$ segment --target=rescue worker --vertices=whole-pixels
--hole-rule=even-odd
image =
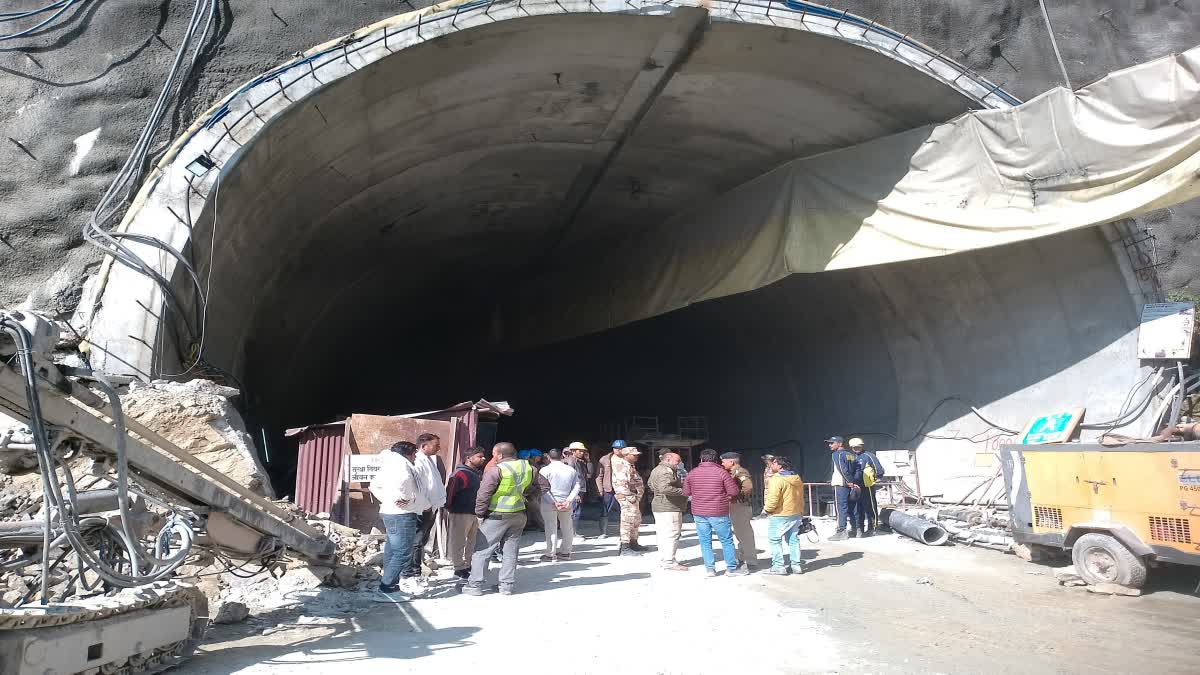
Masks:
[[[437,512],[446,504],[446,493],[445,487],[446,479],[444,466],[438,454],[440,450],[440,437],[434,434],[424,433],[417,437],[416,444],[418,451],[413,465],[421,483],[427,492],[426,497],[430,507],[422,513],[418,527],[417,537],[414,541],[414,552],[410,562],[409,576],[417,578],[424,584],[425,579],[421,574],[421,566],[424,558],[425,548],[429,541],[436,519]]]
[[[571,443],[563,452],[563,462],[575,470],[578,476],[579,495],[572,508],[572,517],[573,531],[579,533],[578,525],[582,514],[582,505],[586,501],[588,489],[590,472],[586,457],[586,446],[581,442],[576,441]]]
[[[369,486],[371,494],[380,501],[380,513],[386,532],[379,591],[388,594],[399,592],[416,595],[424,591],[411,573],[411,559],[417,549],[412,544],[417,538],[421,515],[428,507],[427,492],[421,483],[415,465],[418,450],[412,442],[402,441],[392,445],[388,450],[381,453],[382,467]]]
[[[640,555],[645,549],[638,542],[638,536],[641,523],[641,501],[645,492],[644,483],[635,466],[641,451],[635,446],[629,446],[615,453],[611,460],[612,477],[611,482],[615,500],[620,508],[619,546],[618,555]]]
[[[604,538],[608,537],[608,525],[611,512],[617,505],[612,484],[612,460],[618,451],[623,451],[626,447],[625,440],[613,440],[611,452],[599,460],[596,481],[596,487],[601,499],[601,508],[599,522],[599,537]]]
[[[858,505],[858,527],[863,537],[872,536],[877,533],[878,525],[878,507],[877,498],[878,484],[884,475],[883,466],[874,454],[865,450],[865,445],[862,439],[856,437],[850,439],[849,444],[851,451],[855,453],[859,470],[862,475],[862,493]]]
[[[792,468],[790,460],[786,457],[773,457],[771,461],[774,471],[768,488],[764,510],[769,516],[767,535],[772,562],[768,574],[787,575],[790,571],[796,574],[803,574],[803,562],[801,557],[799,529],[803,521],[804,503],[804,485],[801,478]],[[783,549],[786,543],[788,553]]]
[[[748,572],[737,565],[730,519],[728,514],[730,500],[740,494],[737,482],[719,463],[716,450],[705,449],[700,452],[700,462],[694,470],[690,472],[684,482],[685,497],[691,497],[691,508],[707,577],[717,577],[712,540],[715,531],[720,541],[726,568],[726,576],[746,576]]]
[[[517,458],[527,460],[535,471],[535,483],[543,465],[544,454],[538,449],[528,449],[518,451]],[[544,530],[544,524],[540,508],[535,504],[530,507],[526,512],[527,519],[526,530]]]
[[[835,534],[830,537],[829,541],[839,541],[858,536],[857,511],[858,499],[861,494],[861,472],[855,455],[843,447],[844,439],[838,435],[825,439],[830,449],[833,470],[830,482],[834,487],[837,516],[837,528]],[[849,536],[847,532],[848,523],[851,530]]]
[[[462,588],[462,594],[477,596],[483,594],[485,577],[488,571],[492,555],[498,548],[502,550],[502,560],[499,576],[499,593],[510,596],[514,590],[521,536],[525,526],[527,505],[535,508],[539,494],[534,468],[529,462],[516,457],[517,450],[511,443],[501,442],[494,447],[501,459],[495,466],[485,471],[481,479],[475,503],[475,513],[480,521],[468,582]]]
[[[488,455],[482,447],[472,447],[466,452],[463,460],[449,480],[447,486],[447,514],[449,534],[449,556],[455,571],[455,576],[465,581],[469,576],[471,557],[474,548],[479,521],[475,514],[475,502],[481,478]]]
[[[653,494],[651,508],[653,515],[658,546],[661,562],[665,569],[673,571],[687,571],[687,567],[679,563],[676,558],[683,524],[683,514],[688,508],[688,499],[684,494],[683,482],[677,469],[681,461],[681,456],[674,451],[668,450],[662,453],[660,464],[650,474],[648,484]]]
[[[738,545],[739,563],[746,566],[747,571],[755,572],[757,564],[757,552],[752,525],[753,508],[751,502],[754,491],[753,480],[748,470],[741,466],[741,454],[736,452],[727,452],[720,455],[722,465],[728,471],[738,484],[739,494],[731,499],[729,508],[733,531]]]

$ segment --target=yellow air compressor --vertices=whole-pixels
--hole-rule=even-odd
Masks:
[[[1200,442],[1130,444],[1119,448],[1085,444],[1007,445],[1001,447],[1001,460],[1009,497],[1011,529],[1016,542],[1070,550],[1078,575],[1090,584],[1113,583],[1136,588],[1144,585],[1150,560],[1200,566]]]

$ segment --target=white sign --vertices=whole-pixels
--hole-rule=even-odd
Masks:
[[[382,455],[351,455],[347,456],[346,480],[351,483],[358,482],[371,482],[382,468],[383,459]]]
[[[1182,360],[1190,358],[1193,333],[1195,325],[1195,306],[1191,303],[1155,303],[1144,305],[1141,320],[1138,342],[1138,359],[1175,359]]]

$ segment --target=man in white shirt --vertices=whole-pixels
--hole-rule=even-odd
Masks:
[[[544,493],[541,499],[540,509],[542,514],[545,532],[545,553],[540,557],[544,562],[570,558],[574,536],[572,513],[574,504],[579,496],[580,489],[578,473],[574,468],[562,462],[561,452],[556,449],[548,452],[549,463],[540,469]]]
[[[415,468],[416,446],[408,442],[399,442],[380,453],[383,460],[380,471],[370,483],[370,492],[380,503],[380,515],[385,525],[386,537],[379,591],[386,593],[393,593],[401,590],[414,594],[418,589],[409,572],[421,515],[429,506],[427,491]],[[400,583],[402,575],[405,577],[403,588]]]
[[[438,464],[438,453],[440,449],[440,438],[435,434],[425,433],[418,436],[416,443],[417,451],[414,461],[414,469],[424,488],[427,507],[421,514],[417,534],[413,542],[414,551],[410,559],[406,576],[420,579],[421,564],[423,560],[424,549],[428,541],[436,519],[436,512],[445,505],[446,494],[445,485],[445,478]]]

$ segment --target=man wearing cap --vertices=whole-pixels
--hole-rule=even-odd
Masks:
[[[844,439],[838,435],[825,440],[831,451],[832,469],[831,483],[834,487],[837,516],[837,529],[834,535],[830,537],[830,541],[841,541],[858,535],[857,513],[858,499],[861,494],[862,474],[855,455],[843,447]],[[848,535],[846,530],[848,522],[852,532]]]
[[[599,536],[605,539],[608,535],[608,525],[611,511],[617,507],[612,484],[612,461],[618,452],[624,450],[626,446],[625,440],[613,440],[611,452],[600,459],[596,480],[596,486],[601,499],[601,515],[599,519]]]
[[[733,532],[738,544],[739,561],[746,566],[747,571],[755,571],[757,562],[757,553],[752,525],[753,508],[751,504],[751,499],[754,491],[753,480],[748,470],[741,466],[741,454],[736,452],[727,452],[720,455],[722,465],[731,475],[739,486],[739,494],[731,499],[729,508]]]
[[[582,511],[582,505],[586,499],[588,491],[589,468],[585,459],[586,447],[582,442],[575,441],[571,443],[563,452],[563,463],[575,470],[578,478],[579,492],[578,497],[572,506],[572,520],[573,530],[578,533],[578,526]]]
[[[451,476],[446,486],[447,496],[446,506],[449,534],[449,556],[454,568],[456,577],[466,580],[469,575],[472,554],[478,529],[479,520],[475,513],[475,502],[484,467],[487,461],[487,454],[482,447],[472,447],[466,453],[462,463]]]
[[[883,466],[875,455],[865,449],[865,445],[862,439],[856,437],[850,439],[849,444],[851,450],[856,456],[856,462],[863,478],[862,483],[862,493],[858,504],[857,517],[857,525],[863,537],[872,536],[877,533],[878,521],[878,511],[877,498],[878,482],[884,475]]]
[[[636,467],[640,451],[636,446],[629,446],[617,451],[611,459],[611,468],[612,474],[611,483],[615,498],[620,508],[620,526],[619,531],[620,545],[618,551],[618,555],[640,555],[644,549],[638,542],[638,538],[641,521],[641,501],[645,491],[644,483]]]
[[[687,567],[678,563],[676,557],[682,529],[683,515],[688,505],[688,498],[684,495],[683,482],[677,469],[681,461],[681,456],[676,452],[668,450],[662,453],[660,463],[650,474],[648,485],[653,494],[651,509],[653,514],[659,555],[663,565],[667,570],[678,571],[687,571]]]

